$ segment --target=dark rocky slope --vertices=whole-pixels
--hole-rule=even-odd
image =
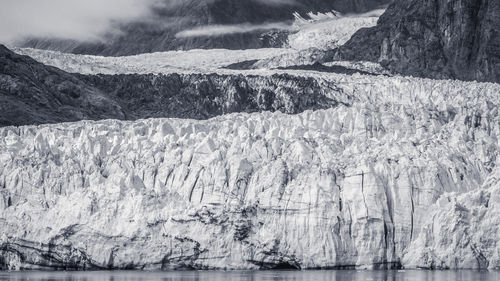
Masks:
[[[178,32],[196,27],[211,25],[258,24],[289,21],[293,20],[293,12],[307,13],[311,11],[318,12],[329,11],[333,9],[343,12],[362,12],[373,9],[383,4],[388,4],[390,0],[301,0],[284,2],[278,5],[272,1],[242,0],[186,0],[175,6],[163,5],[156,7],[153,11],[153,16],[145,22],[144,20],[123,24],[117,28],[122,32],[120,36],[109,36],[105,43],[89,43],[51,38],[31,38],[19,44],[20,46],[55,50],[73,53],[112,56],[125,55],[182,49],[205,48],[217,48],[240,49],[280,46],[286,38],[281,32],[258,30],[245,33],[181,38],[175,37]]]
[[[344,46],[330,54],[335,59],[378,61],[390,69],[403,74],[437,78],[451,78],[469,80],[500,82],[500,2],[495,0],[400,0],[390,5],[386,12],[380,19],[376,27],[359,30]]]
[[[328,98],[329,93],[341,91],[333,87],[322,87],[314,78],[306,78],[287,75],[257,76],[202,74],[181,75],[177,74],[161,75],[97,75],[81,76],[82,80],[108,94],[110,98],[118,102],[127,114],[127,119],[170,117],[176,118],[205,119],[228,113],[241,112],[280,111],[285,113],[294,114],[310,109],[323,109],[337,106],[337,101]]]
[[[296,77],[287,75],[257,76],[202,74],[180,75],[176,74],[164,75],[90,75],[70,74],[59,69],[41,64],[26,56],[17,55],[4,47],[0,47],[0,126],[54,123],[83,120],[116,119],[132,120],[145,118],[162,117],[205,119],[228,113],[241,112],[278,111],[294,114],[310,109],[320,109],[336,106],[338,102],[327,97],[333,93],[340,92],[334,85],[322,86],[313,78]]]
[[[124,116],[120,107],[102,92],[94,87],[89,86],[74,75],[65,72],[59,69],[41,64],[29,57],[17,55],[0,44],[0,126],[48,123],[54,123],[87,119],[123,118]]]

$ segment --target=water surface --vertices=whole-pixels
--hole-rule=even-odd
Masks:
[[[183,271],[161,272],[126,271],[73,272],[12,272],[0,271],[0,281],[105,281],[115,281],[119,280],[134,281],[220,281],[255,281],[259,280],[270,281],[387,281],[472,281],[476,280],[481,281],[500,281],[500,272],[478,271],[436,271],[414,270],[384,271],[386,270],[375,271],[337,270],[326,271]]]

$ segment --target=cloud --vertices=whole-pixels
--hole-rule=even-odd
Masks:
[[[114,23],[142,18],[146,18],[150,13],[150,9],[153,5],[158,4],[158,0],[2,0],[0,11],[0,42],[8,43],[28,36],[45,37],[50,37],[90,41],[100,40],[105,33],[110,32]]]
[[[185,21],[190,21],[189,17],[179,14],[174,17],[164,18],[164,14],[155,14],[154,10],[167,11],[165,10],[175,11],[181,7],[186,8],[186,5],[209,4],[218,0],[0,0],[0,43],[14,43],[28,37],[67,39],[79,41],[100,41],[109,39],[109,35],[120,34],[119,23],[141,20],[148,21],[155,24],[160,28],[181,23]],[[211,25],[184,31],[177,34],[178,37],[209,36],[224,34],[251,32],[257,30],[280,29],[287,28],[281,23],[272,23],[257,25],[241,24],[229,26],[217,25]],[[295,6],[301,4],[296,0],[233,0],[237,1],[252,1],[261,5],[270,6]]]
[[[262,31],[267,30],[279,29],[282,30],[288,30],[292,27],[290,25],[283,23],[270,23],[266,24],[260,24],[256,25],[248,24],[226,25],[212,25],[202,26],[187,30],[182,31],[176,34],[176,38],[199,37],[205,36],[205,37],[225,35],[232,34],[245,33],[262,30]]]

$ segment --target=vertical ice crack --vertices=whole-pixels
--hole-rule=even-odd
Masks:
[[[351,209],[349,204],[347,204],[347,208],[349,212],[349,235],[352,240],[352,214]]]
[[[164,182],[164,185],[166,188],[168,180],[173,172],[174,170],[174,168],[172,168],[167,175]]]
[[[158,168],[155,168],[154,172],[153,173],[153,189],[154,189],[156,185],[156,181],[158,172]]]
[[[414,224],[414,198],[413,200],[414,192],[414,187],[412,182],[410,187],[411,191],[410,193],[411,209],[411,216],[410,220],[411,224],[410,233],[410,242],[411,242],[413,238]]]
[[[364,192],[364,171],[362,171],[360,175],[361,175],[361,190],[363,198],[364,205],[366,210],[366,216],[368,219],[368,208],[366,202],[366,200]]]
[[[204,167],[202,167],[197,174],[196,178],[191,188],[189,198],[189,202],[193,201],[192,200],[192,196],[195,188],[200,177],[201,173],[204,169]]]
[[[396,241],[395,243],[396,237],[395,239],[396,232],[394,220],[394,205],[392,193],[390,187],[388,183],[384,183],[384,185],[383,185],[386,198],[386,202],[392,231],[392,247],[393,255],[395,255],[396,251]],[[384,220],[384,227],[385,231],[387,227],[385,219]],[[387,242],[387,238],[386,240],[386,245],[388,251],[389,248]]]

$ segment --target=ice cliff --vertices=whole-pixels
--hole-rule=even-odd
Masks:
[[[500,86],[496,84],[442,81],[411,78],[332,75],[329,79],[315,79],[321,87],[335,86],[340,88],[331,108],[288,115],[281,113],[236,113],[201,121],[177,119],[153,119],[133,121],[87,121],[50,125],[0,128],[0,264],[3,268],[118,269],[226,268],[231,269],[269,268],[333,268],[352,267],[383,268],[402,267],[447,268],[500,268],[499,226],[500,176],[497,166],[498,138],[500,134],[499,99]]]

